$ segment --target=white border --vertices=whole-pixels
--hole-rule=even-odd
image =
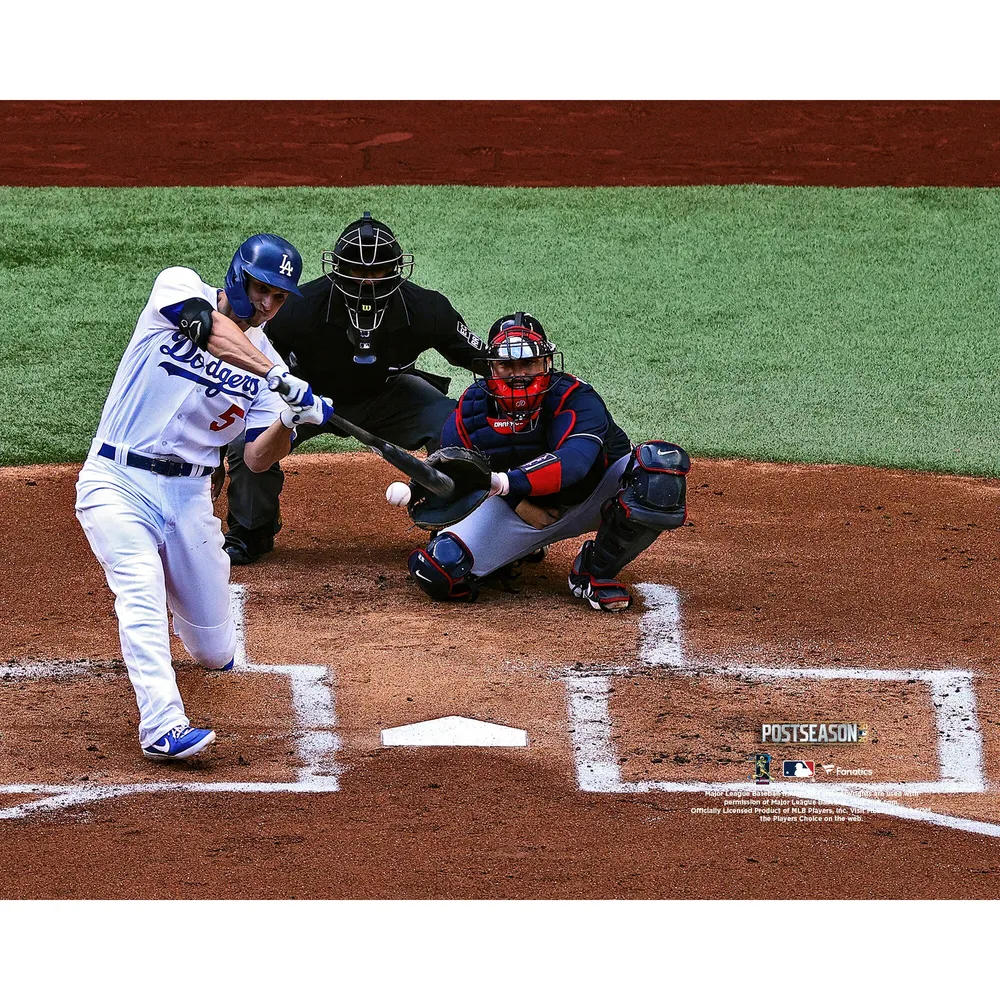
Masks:
[[[5,99],[222,99],[236,100],[561,99],[630,100],[637,99],[963,99],[995,96],[994,49],[999,15],[987,5],[960,0],[922,17],[896,0],[846,0],[833,9],[781,0],[752,5],[726,0],[702,7],[674,4],[567,7],[552,0],[506,0],[502,8],[477,8],[459,0],[426,0],[418,9],[408,0],[381,0],[378,7],[305,1],[285,10],[263,0],[244,0],[237,7],[214,0],[175,0],[168,6],[138,7],[120,0],[99,0],[89,4],[59,4],[57,15],[43,5],[15,4],[6,13],[6,35],[16,39],[0,65],[0,81]],[[207,45],[191,44],[191,33],[199,27],[212,35]]]

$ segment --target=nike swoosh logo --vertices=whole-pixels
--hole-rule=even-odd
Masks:
[[[153,744],[150,749],[158,751],[165,752],[169,750],[170,745],[168,739],[164,738],[162,746],[157,744]]]
[[[657,454],[662,456],[665,455],[670,454],[672,453],[672,449],[664,450],[657,449]]]
[[[433,582],[433,580],[427,577],[418,570],[415,570],[415,575],[421,579],[425,580],[427,582]]]

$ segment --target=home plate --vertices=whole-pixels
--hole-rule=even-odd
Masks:
[[[403,726],[382,730],[381,739],[382,746],[493,746],[524,747],[528,745],[526,730],[485,722],[460,716],[449,716]]]

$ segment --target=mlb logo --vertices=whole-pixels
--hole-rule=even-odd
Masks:
[[[796,761],[783,761],[783,776],[787,778],[811,778],[815,776],[815,765],[813,761],[796,760]]]

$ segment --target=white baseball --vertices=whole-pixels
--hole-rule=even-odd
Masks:
[[[386,498],[389,503],[396,506],[406,506],[409,502],[411,498],[411,491],[408,485],[402,482],[397,481],[390,484],[386,491]]]

